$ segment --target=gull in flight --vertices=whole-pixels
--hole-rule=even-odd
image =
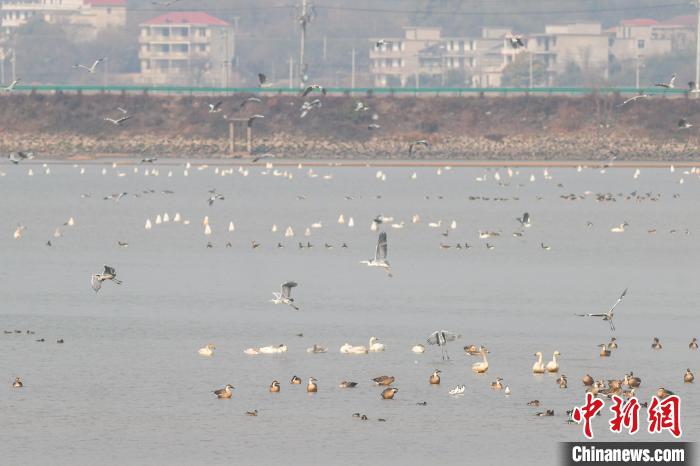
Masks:
[[[656,82],[655,87],[660,87],[668,89],[673,89],[675,86],[676,74],[674,74],[671,78],[668,83],[657,83]]]
[[[208,104],[209,109],[209,113],[217,113],[221,111],[221,108],[220,108],[223,103],[223,101],[219,101],[217,102],[212,104]]]
[[[107,121],[117,126],[121,126],[124,122],[134,117],[132,116],[134,115],[125,115],[125,116],[115,119],[107,117],[104,118],[104,121]]]
[[[294,304],[294,300],[291,296],[291,292],[292,288],[296,287],[298,283],[291,281],[281,284],[280,292],[274,292],[272,293],[274,297],[270,302],[277,304],[287,304],[297,311],[300,308]]]
[[[376,48],[380,48],[383,46],[385,46],[390,44],[392,43],[384,39],[379,39],[381,40],[376,41],[375,46]]]
[[[3,87],[3,90],[7,92],[10,92],[14,90],[16,85],[22,80],[19,79],[15,79],[11,84],[5,87]]]
[[[99,58],[89,67],[85,65],[81,64],[75,64],[72,68],[79,69],[83,69],[92,74],[95,73],[97,66],[105,60],[104,56],[103,58]]]
[[[524,212],[526,213],[523,213],[522,217],[516,219],[523,227],[527,228],[531,226],[531,222],[530,215],[528,212]]]
[[[621,303],[627,292],[627,287],[622,293],[615,303],[607,313],[583,314],[574,314],[581,317],[602,317],[604,321],[608,321],[612,331],[615,331],[615,327],[613,321],[613,312],[617,305]]]
[[[507,37],[509,44],[513,49],[517,49],[520,47],[525,47],[525,45],[522,39],[522,35],[513,35],[509,37]]]
[[[100,274],[93,274],[91,278],[91,283],[93,290],[97,293],[100,289],[104,280],[110,280],[119,285],[123,282],[117,279],[116,278],[116,272],[114,268],[110,266],[104,265],[104,271]]]
[[[446,330],[439,330],[432,333],[427,339],[427,343],[431,345],[437,344],[441,348],[442,356],[443,360],[447,359],[450,360],[448,352],[447,354],[446,344],[457,339],[462,336]]]
[[[214,193],[207,199],[207,201],[209,206],[213,205],[216,200],[223,200],[225,199],[223,195],[222,194]]]
[[[252,163],[255,163],[263,159],[274,158],[276,157],[275,154],[270,153],[266,153],[255,157],[252,161]]]
[[[390,270],[390,266],[387,260],[388,245],[387,240],[387,236],[386,232],[381,232],[379,235],[374,258],[372,259],[359,262],[366,265],[369,267],[380,267],[387,273],[389,277],[393,276]]]
[[[260,103],[262,102],[260,98],[252,96],[245,100],[240,104],[240,108],[244,108],[248,103],[256,102],[254,103]]]
[[[14,164],[18,164],[23,160],[27,159],[31,159],[35,158],[33,152],[23,152],[19,151],[21,152],[14,152],[10,153],[8,157],[10,161]]]
[[[633,102],[640,99],[652,97],[650,95],[646,94],[641,94],[627,99],[620,104],[619,103],[618,107],[622,107],[629,103]]]
[[[415,148],[419,146],[428,147],[429,145],[428,141],[423,139],[424,140],[419,140],[414,142],[409,145],[409,157],[413,153]]]
[[[264,115],[257,114],[248,118],[247,126],[250,127],[252,127],[253,121],[257,119],[263,119],[264,117]]]
[[[324,96],[327,94],[327,90],[322,86],[318,84],[311,84],[304,89],[302,93],[302,97],[305,97],[313,91],[315,90],[319,90]]]

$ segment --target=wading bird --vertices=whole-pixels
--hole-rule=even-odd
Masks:
[[[389,277],[391,277],[390,266],[387,260],[388,246],[387,240],[387,236],[386,232],[382,232],[379,234],[377,246],[375,251],[375,255],[373,259],[361,261],[360,263],[367,265],[369,267],[379,267],[387,273]]]
[[[116,272],[114,268],[110,266],[104,265],[104,271],[100,274],[93,274],[91,278],[91,284],[93,289],[96,293],[100,290],[103,281],[110,280],[119,285],[123,282],[117,279],[116,278]]]
[[[576,316],[585,317],[602,317],[604,321],[608,321],[612,331],[615,331],[615,327],[613,321],[613,312],[617,305],[621,303],[627,292],[627,288],[626,288],[615,303],[607,313],[599,313],[591,314],[593,313],[585,314],[575,314]]]
[[[445,330],[439,330],[432,333],[427,339],[427,343],[431,345],[437,345],[441,348],[442,356],[442,360],[450,359],[446,348],[446,344],[457,339],[461,337],[461,335],[455,334],[449,331]]]

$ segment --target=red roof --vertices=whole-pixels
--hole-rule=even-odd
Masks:
[[[228,26],[228,23],[205,12],[171,12],[146,21],[142,24],[151,25],[178,24],[192,24],[199,25],[222,26]]]
[[[120,6],[126,7],[126,0],[84,0],[84,4],[94,6],[103,6],[107,7]]]
[[[626,26],[652,26],[658,24],[658,21],[653,19],[643,18],[637,18],[633,19],[626,19],[621,21],[621,25]]]
[[[685,15],[681,16],[677,16],[670,19],[662,22],[661,24],[665,26],[679,26],[692,27],[694,30],[697,26],[697,16],[693,15]]]

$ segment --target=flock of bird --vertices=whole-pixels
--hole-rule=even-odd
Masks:
[[[389,261],[389,229],[399,230],[408,225],[416,225],[422,222],[418,214],[406,222],[398,221],[390,216],[378,214],[368,222],[370,229],[376,236],[377,240],[373,256],[359,263],[364,266],[381,270],[389,278],[394,276]],[[641,379],[630,372],[623,377],[606,381],[594,378],[587,373],[581,380],[586,390],[597,396],[619,395],[629,399],[641,385]],[[596,202],[653,202],[661,198],[660,193],[590,193],[560,196],[563,201],[590,199]],[[449,345],[461,338],[460,334],[441,328],[428,335],[422,343],[417,343],[409,349],[414,354],[424,354],[429,346],[438,346],[444,362],[451,359],[448,350]],[[568,389],[568,377],[560,372],[561,352],[554,350],[550,361],[545,361],[541,350],[534,353],[536,358],[531,371],[536,376],[543,374],[557,374],[556,385],[561,389]],[[490,372],[490,350],[484,345],[469,344],[463,347],[465,355],[480,358],[470,366],[474,374],[483,375]],[[270,303],[286,305],[296,311],[303,312],[302,307],[292,295],[299,283],[290,280],[280,284],[280,291],[274,291]],[[345,342],[338,350],[340,354],[359,355],[388,351],[387,346],[373,335],[367,345],[356,345]],[[90,275],[91,288],[98,294],[104,283],[122,284],[113,265],[104,265],[101,272]],[[372,378],[371,382],[383,388],[378,397],[385,400],[394,399],[399,392],[396,376],[387,374]],[[574,316],[597,318],[607,323],[610,331],[615,333],[614,312],[627,296],[629,290],[625,288],[607,312],[576,314]],[[528,212],[511,220],[516,227],[512,236],[521,238],[537,227],[537,220]],[[451,237],[458,228],[457,220],[436,219],[426,223],[427,227],[437,230],[443,238]],[[243,352],[251,357],[286,353],[290,350],[286,344],[246,348]],[[497,171],[486,173],[481,179],[492,178],[502,187],[520,185],[515,180],[520,174],[509,169],[503,180]],[[97,196],[107,201],[122,202],[126,198],[158,194],[154,189],[140,192],[118,192]],[[441,385],[443,371],[463,372],[461,365],[445,366],[425,375],[429,385]],[[227,197],[216,189],[211,189],[202,198],[202,205],[212,206],[226,201]],[[501,391],[508,397],[512,392],[512,384],[505,383],[504,377],[498,376],[488,385],[495,391]],[[601,343],[599,357],[610,357],[618,347],[617,339],[613,336],[609,343]],[[502,231],[485,228],[478,230],[478,238],[493,241],[502,236]],[[234,384],[227,384],[222,388],[212,392],[220,399],[234,399]],[[310,395],[324,389],[318,379],[308,376],[306,390]],[[216,345],[209,343],[198,350],[198,355],[207,358],[215,357]],[[147,220],[145,229],[150,230],[155,225],[171,222],[170,216],[166,213],[157,217],[155,221]],[[445,391],[450,396],[463,396],[467,389],[465,384],[458,384]],[[471,196],[468,200],[501,202],[518,198]],[[611,234],[624,234],[630,223],[624,220],[620,225],[608,228]],[[311,354],[328,353],[328,347],[317,343],[305,350]],[[279,380],[272,380],[267,387],[270,393],[279,393],[284,390]],[[363,382],[343,380],[336,387],[343,389],[353,389]],[[689,367],[682,376],[684,383],[692,383],[695,377]],[[352,227],[355,219],[338,216],[338,224]],[[14,236],[18,241],[25,234],[26,226],[19,224]],[[277,171],[269,162],[260,173],[270,175]],[[190,224],[178,213],[172,218],[172,223]],[[279,229],[288,238],[296,236],[291,225],[286,229]],[[536,416],[554,416],[554,409],[537,411]],[[25,382],[17,376],[12,384],[15,389],[21,389]],[[662,397],[674,393],[660,386],[656,393]],[[323,222],[319,221],[307,227],[307,231],[323,228]],[[203,223],[206,235],[212,234],[207,215]],[[234,169],[217,171],[217,175],[224,176],[235,174]],[[15,165],[33,157],[16,155]],[[656,337],[651,349],[658,351],[663,348]],[[295,375],[290,381],[290,385],[301,385],[301,379]],[[159,168],[145,168],[153,176],[159,176]],[[140,161],[145,165],[154,164],[156,158],[147,158]],[[697,341],[694,337],[688,347],[697,351]],[[378,171],[377,180],[386,180],[386,173]],[[471,249],[468,243],[458,243],[457,248]],[[528,406],[541,406],[539,400],[531,400]],[[307,240],[305,245],[299,241],[299,248],[313,247]],[[251,416],[258,416],[258,409],[245,412]],[[247,177],[247,169],[240,167],[238,173]],[[549,251],[552,247],[540,242],[541,249]],[[128,247],[129,241],[119,241],[119,247]],[[74,226],[76,221],[72,218],[63,225]],[[542,178],[551,180],[551,175],[545,170]],[[307,175],[311,178],[319,176],[310,169]],[[359,419],[368,419],[366,414],[355,413]],[[276,172],[283,178],[291,177],[289,173]],[[228,230],[234,233],[235,227],[231,220]],[[262,245],[253,239],[253,250]],[[685,176],[700,174],[692,169]],[[278,233],[278,226],[273,224],[272,233]],[[92,193],[84,193],[83,197],[90,200]],[[589,220],[584,227],[591,228],[594,224]],[[490,242],[486,242],[487,249],[495,248]],[[116,173],[126,173],[114,165]],[[613,164],[611,159],[601,171]],[[354,200],[354,196],[347,195],[346,200]],[[161,194],[174,194],[165,189]],[[302,202],[307,198],[301,195],[298,200]],[[188,162],[185,173],[192,168]],[[432,196],[439,201],[444,196]],[[213,105],[212,110],[217,111],[218,105]],[[446,245],[440,242],[440,247],[444,249]],[[417,179],[414,172],[410,179]],[[333,248],[326,242],[326,249]]]

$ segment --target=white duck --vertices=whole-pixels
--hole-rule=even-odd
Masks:
[[[548,373],[555,373],[559,371],[559,365],[557,361],[557,356],[561,356],[559,351],[555,351],[553,354],[553,359],[547,363],[545,367]]]
[[[368,349],[364,346],[355,346],[348,344],[350,343],[346,343],[340,347],[340,353],[347,354],[366,354],[368,353]]]
[[[482,355],[483,359],[483,361],[475,363],[472,366],[472,370],[476,373],[486,373],[489,367],[489,364],[487,360],[486,355],[487,350],[486,347],[482,346],[480,350],[480,354]]]
[[[532,371],[536,374],[540,374],[545,372],[545,368],[543,363],[542,360],[542,353],[538,351],[534,355],[538,357],[538,359],[533,366]]]
[[[204,356],[211,357],[214,353],[215,347],[213,344],[209,343],[204,347],[199,349],[198,352],[199,355]]]
[[[385,350],[385,346],[383,343],[379,343],[377,338],[373,336],[369,339],[369,351],[372,352],[380,352]]]
[[[449,389],[449,394],[452,395],[457,395],[462,394],[465,392],[466,388],[464,385],[459,385],[457,386],[456,386],[450,390]]]
[[[426,350],[425,346],[421,344],[419,344],[412,347],[411,350],[414,353],[424,353]]]

